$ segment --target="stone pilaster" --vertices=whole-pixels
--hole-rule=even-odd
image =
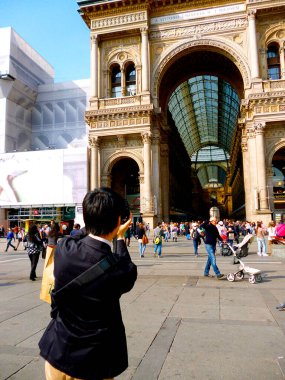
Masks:
[[[280,60],[281,79],[285,79],[285,62],[284,45],[284,40],[283,43],[279,50]]]
[[[157,210],[157,215],[158,219],[161,219],[162,206],[161,201],[161,192],[160,187],[161,183],[160,174],[160,168],[161,164],[160,155],[160,134],[158,130],[153,131],[152,140],[152,175],[153,193],[156,198]]]
[[[152,213],[153,211],[153,199],[151,183],[151,137],[149,133],[142,133],[143,147],[144,169],[144,212],[147,213]]]
[[[259,209],[258,188],[256,166],[257,168],[257,154],[256,150],[255,129],[251,124],[246,126],[248,151],[247,158],[247,162],[249,174],[249,195],[250,199],[248,199],[246,218],[252,220],[254,216]]]
[[[257,164],[258,182],[258,187],[260,199],[260,210],[268,210],[268,195],[266,179],[266,172],[265,157],[264,138],[265,122],[255,122],[254,126],[256,137]]]
[[[98,98],[98,38],[96,35],[92,35],[91,38],[91,48],[90,63],[91,79],[90,77],[91,83],[90,94],[91,98]]]
[[[164,217],[164,221],[169,222],[169,214],[170,210],[169,209],[169,150],[168,145],[167,143],[163,143],[162,145],[161,143],[161,187],[162,209],[162,213]]]
[[[255,21],[256,10],[252,10],[248,12],[248,32],[249,36],[248,40],[250,46],[249,47],[251,62],[251,73],[252,79],[255,78],[259,78],[259,70],[258,53],[256,35],[256,19]]]
[[[90,163],[90,190],[92,190],[99,187],[99,139],[96,135],[95,137],[89,137],[89,144],[91,152]]]
[[[149,92],[149,48],[148,29],[146,28],[141,28],[141,51],[142,71],[142,92]]]

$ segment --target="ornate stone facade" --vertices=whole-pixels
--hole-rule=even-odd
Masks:
[[[173,195],[169,184],[174,174],[170,172],[173,149],[179,150],[179,144],[171,138],[172,127],[167,117],[167,101],[174,84],[178,85],[183,79],[179,70],[175,71],[176,65],[188,56],[190,62],[195,53],[208,52],[218,55],[221,63],[225,67],[223,75],[230,66],[235,68],[227,74],[232,85],[237,89],[241,102],[240,117],[235,134],[235,141],[225,187],[224,204],[228,215],[235,212],[238,204],[238,191],[233,189],[244,181],[245,203],[244,217],[250,220],[262,220],[266,222],[271,219],[275,206],[267,191],[272,184],[270,170],[274,153],[285,146],[285,71],[284,52],[285,30],[285,1],[252,0],[239,2],[230,8],[227,1],[168,1],[152,3],[135,0],[129,3],[119,0],[111,3],[97,4],[90,1],[90,6],[84,6],[81,10],[82,17],[90,28],[91,36],[96,36],[96,41],[91,49],[91,89],[90,106],[84,115],[89,126],[90,148],[94,149],[94,139],[100,139],[100,144],[96,144],[95,166],[91,162],[90,183],[101,185],[110,185],[113,165],[124,157],[135,161],[139,168],[139,181],[142,213],[145,220],[153,225],[157,219],[169,220],[170,215],[170,199]],[[268,80],[267,48],[273,42],[279,46],[280,79]],[[128,68],[130,63],[135,66],[136,80],[134,93],[126,96]],[[115,64],[119,69],[122,96],[112,97],[116,89],[112,70]],[[208,63],[208,74],[217,73],[217,68]],[[198,63],[188,75],[193,76],[200,71]],[[239,156],[242,156],[243,166],[239,168]]]

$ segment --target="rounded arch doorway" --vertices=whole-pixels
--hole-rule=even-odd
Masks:
[[[140,210],[140,190],[139,171],[139,167],[135,160],[128,158],[120,158],[113,166],[111,172],[111,188],[118,193],[128,201],[132,215],[133,215],[134,219],[137,219],[141,217]]]
[[[241,100],[244,96],[244,79],[239,67],[235,63],[232,57],[219,47],[195,46],[177,53],[165,66],[160,75],[157,89],[159,106],[168,126],[167,137],[168,141],[170,169],[169,200],[170,211],[175,210],[192,215],[196,218],[203,218],[207,217],[212,206],[218,207],[222,217],[241,217],[245,212],[245,199],[243,181],[241,141],[241,133],[238,127]],[[182,173],[177,170],[177,164],[172,168],[172,161],[183,167]],[[215,199],[210,195],[215,189],[216,194]]]

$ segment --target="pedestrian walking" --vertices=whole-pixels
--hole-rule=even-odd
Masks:
[[[263,228],[262,223],[263,222],[258,221],[256,225],[256,235],[258,247],[258,250],[257,255],[262,256],[268,256],[268,254],[266,252],[266,247],[265,238],[266,230]]]
[[[141,258],[145,257],[144,256],[145,251],[146,247],[146,240],[147,238],[145,229],[142,223],[139,223],[138,228],[138,235],[139,253]]]
[[[17,244],[16,249],[18,249],[20,244],[23,240],[24,236],[24,232],[23,228],[19,228],[17,234]]]
[[[192,222],[191,238],[193,242],[194,252],[195,256],[198,257],[198,249],[201,243],[201,239],[200,235],[198,231],[198,223],[194,222],[193,224]]]
[[[36,274],[36,270],[39,259],[40,254],[42,247],[42,240],[41,240],[37,225],[33,223],[29,228],[27,236],[27,251],[31,264],[30,279],[31,281],[35,281],[37,277]]]
[[[267,231],[268,237],[268,251],[269,255],[272,255],[272,240],[276,238],[276,234],[275,223],[274,221],[270,221],[268,225]]]
[[[205,230],[205,236],[204,240],[206,249],[208,254],[208,257],[204,271],[204,276],[209,277],[211,277],[210,272],[211,265],[214,271],[217,278],[218,279],[224,278],[224,274],[221,274],[221,273],[216,263],[216,247],[217,239],[221,241],[222,241],[222,239],[216,226],[218,220],[214,217],[212,217],[208,220],[204,222],[199,226]]]
[[[156,255],[157,253],[158,258],[161,258],[162,252],[162,238],[164,234],[161,223],[160,222],[154,230],[153,233],[154,251],[154,258]]]
[[[11,228],[8,228],[7,239],[7,245],[5,251],[6,252],[9,250],[7,249],[11,246],[16,252],[17,248],[12,244],[12,240],[15,239],[14,234]]]

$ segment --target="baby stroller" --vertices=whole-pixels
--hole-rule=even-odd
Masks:
[[[231,246],[227,243],[223,243],[222,249],[226,249],[230,250],[230,253],[226,254],[228,255],[234,254],[233,264],[238,264],[241,257],[246,257],[248,254],[248,244],[249,244],[253,241],[254,237],[252,234],[248,234],[243,238],[242,242],[238,244],[233,244],[235,245]],[[224,246],[227,246],[227,249],[226,247],[224,248]]]
[[[233,273],[229,273],[227,276],[227,280],[231,282],[235,281],[236,280],[241,280],[243,279],[245,274],[249,274],[249,280],[248,278],[249,283],[254,284],[257,282],[261,282],[262,280],[261,271],[257,269],[246,266],[239,258],[238,260],[240,264],[239,269],[237,272]]]
[[[233,252],[232,248],[228,243],[224,241],[224,242],[221,243],[221,255],[224,256],[229,256],[233,254]]]

